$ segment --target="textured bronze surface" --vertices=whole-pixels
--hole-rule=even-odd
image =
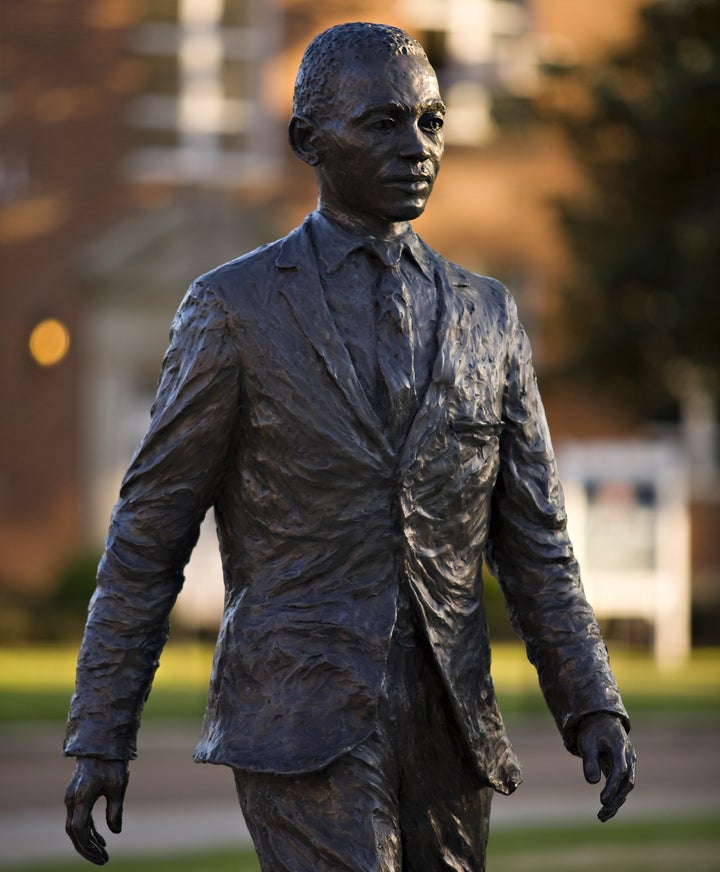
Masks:
[[[365,759],[365,750],[391,728],[379,721],[397,677],[388,665],[401,603],[408,613],[412,641],[439,688],[435,705],[460,737],[441,750],[453,760],[465,754],[479,791],[512,792],[522,779],[495,701],[480,568],[485,558],[498,576],[516,629],[538,671],[541,687],[569,751],[584,756],[586,778],[608,776],[601,817],[612,816],[632,785],[634,760],[625,730],[627,719],[568,539],[560,484],[527,341],[510,294],[494,279],[473,275],[433,252],[407,223],[424,211],[441,160],[443,107],[434,73],[417,43],[398,30],[365,24],[335,28],[311,44],[297,80],[291,143],[298,156],[316,169],[320,209],[287,237],[206,274],[191,285],[173,324],[150,427],[128,470],[114,513],[78,663],[65,752],[80,758],[68,792],[68,831],[79,851],[95,863],[107,861],[89,814],[98,795],[110,794],[109,825],[116,832],[142,708],[166,637],[169,617],[201,522],[211,505],[216,514],[227,594],[197,761],[225,764],[249,776],[283,778],[302,794],[303,776],[316,779],[343,767],[348,754]],[[366,292],[374,269],[382,289],[392,268],[411,303],[400,319],[409,347],[397,378],[357,374],[361,350],[353,352],[353,319],[332,314],[327,284],[363,313],[359,283]],[[383,784],[397,782],[397,770],[422,778],[422,766],[410,767],[414,747],[404,747],[395,775],[382,771]],[[409,861],[399,866],[399,832],[406,825],[396,814],[393,859],[376,868],[417,868]],[[436,312],[431,344],[416,323],[424,305]],[[343,868],[374,869],[349,843]],[[446,868],[484,869],[484,846],[463,860],[467,865]],[[447,863],[461,863],[458,839],[447,835]],[[292,870],[338,868],[318,854],[312,865],[288,864]],[[415,382],[426,352],[428,378]],[[325,827],[334,806],[316,810]],[[377,398],[385,392],[392,427]],[[432,822],[412,821],[417,833]]]

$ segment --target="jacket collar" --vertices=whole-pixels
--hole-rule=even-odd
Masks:
[[[318,211],[309,214],[301,226],[283,240],[276,264],[280,268],[291,268],[300,264],[306,255],[305,246],[296,238],[300,231],[310,231],[319,243],[318,254],[329,274],[335,272],[351,252],[367,247],[377,248],[388,243],[373,236],[365,237],[357,234]],[[435,265],[428,249],[409,224],[408,230],[396,240],[392,240],[391,247],[397,245],[407,252],[428,280],[432,281],[434,277]]]
[[[432,281],[433,271],[426,250],[409,224],[403,234],[391,240],[385,240],[377,237],[360,235],[356,233],[320,211],[315,211],[310,217],[313,235],[317,243],[318,254],[329,274],[334,273],[351,252],[364,249],[372,251],[387,267],[398,263],[404,251],[416,264],[428,280]]]

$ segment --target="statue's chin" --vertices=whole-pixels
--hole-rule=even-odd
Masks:
[[[385,219],[393,222],[413,220],[423,214],[427,203],[427,198],[419,202],[414,202],[399,206],[392,210],[392,214],[386,215]]]

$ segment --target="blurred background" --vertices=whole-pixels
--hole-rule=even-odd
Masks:
[[[720,630],[720,514],[717,429],[720,356],[720,20],[719,3],[547,0],[393,0],[377,3],[228,0],[5,0],[2,7],[3,91],[0,106],[0,243],[2,259],[0,494],[0,629],[5,639],[64,635],[79,605],[81,618],[121,476],[145,428],[173,313],[194,276],[290,231],[314,205],[314,176],[285,145],[293,81],[302,52],[314,33],[342,20],[381,20],[403,26],[426,46],[449,108],[446,159],[429,209],[416,228],[437,250],[475,271],[496,276],[512,290],[529,333],[557,452],[572,446],[573,496],[589,504],[603,496],[623,540],[645,536],[631,567],[616,540],[615,566],[658,573],[658,524],[673,496],[682,504],[669,533],[680,560],[671,573],[683,596],[672,607],[684,611],[683,644],[718,642]],[[640,613],[611,616],[625,638],[651,643],[655,621]],[[202,599],[184,612],[187,620],[213,625],[219,602]],[[205,538],[193,564],[204,577],[213,574],[214,545]],[[660,491],[669,460],[648,461],[660,443],[668,450],[676,477],[665,498]],[[612,439],[613,468],[577,453],[605,451]]]
[[[588,588],[615,658],[631,657],[627,679],[641,700],[695,693],[686,710],[717,711],[720,631],[720,489],[718,429],[720,382],[720,2],[716,0],[362,0],[3,0],[0,10],[0,271],[0,556],[0,719],[9,724],[42,718],[61,721],[94,574],[120,479],[146,426],[173,313],[194,276],[290,231],[314,205],[314,175],[291,152],[285,141],[295,72],[308,40],[326,27],[348,20],[384,21],[405,28],[425,45],[448,107],[445,161],[427,213],[415,226],[430,245],[467,268],[499,278],[513,292],[530,339],[566,491],[572,533]],[[174,639],[190,644],[158,714],[177,716],[201,711],[207,661],[223,598],[211,518],[188,568],[188,582],[174,616]],[[509,651],[497,664],[521,715],[530,694]],[[510,636],[497,588],[487,579],[493,634],[501,643]]]

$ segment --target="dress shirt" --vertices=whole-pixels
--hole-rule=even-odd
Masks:
[[[367,249],[377,252],[378,242],[387,247],[388,242],[360,236],[316,210],[312,217],[312,233],[320,268],[320,276],[329,309],[365,390],[376,408],[380,406],[377,359],[377,318],[376,292],[382,267]],[[400,269],[404,283],[412,291],[410,300],[413,310],[414,335],[410,341],[413,349],[417,397],[421,399],[429,383],[436,352],[436,329],[438,317],[438,295],[433,267],[420,240],[411,228],[390,242],[390,247],[402,248]]]

